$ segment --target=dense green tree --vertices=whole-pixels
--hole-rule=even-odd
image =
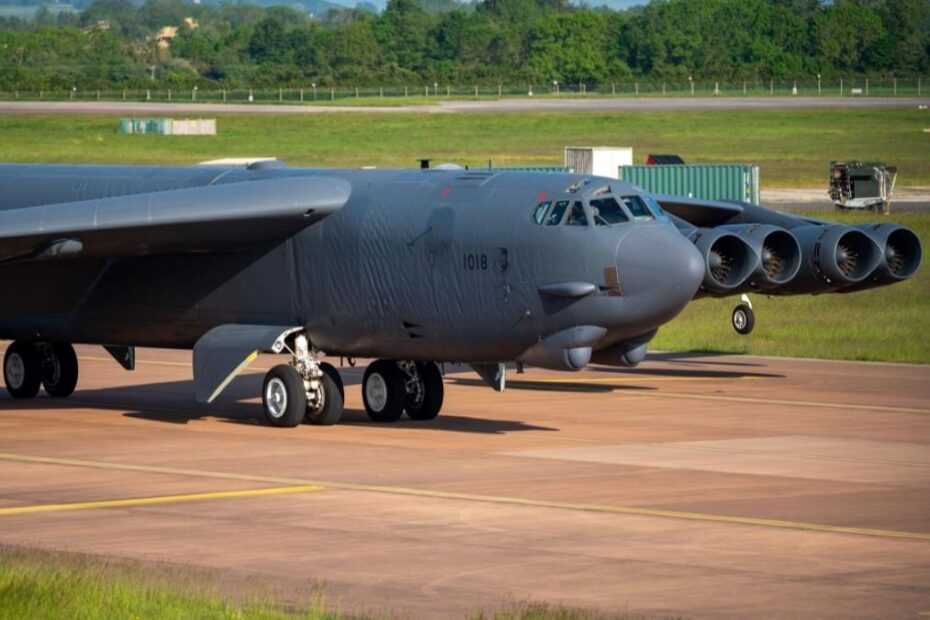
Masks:
[[[535,84],[537,89],[555,80],[565,84],[643,81],[725,80],[798,79],[815,75],[868,74],[910,76],[930,70],[930,0],[654,0],[645,6],[622,12],[573,6],[566,0],[391,0],[380,15],[362,10],[327,10],[313,18],[286,6],[260,6],[217,0],[195,5],[183,0],[149,0],[139,5],[130,0],[93,0],[77,15],[42,9],[32,19],[0,18],[0,89],[147,87],[155,86],[185,88],[199,82],[242,88],[284,85],[406,85],[418,91],[426,84]],[[154,36],[164,26],[179,27],[178,35],[166,49],[157,47]],[[323,0],[301,0],[295,6],[332,7]],[[30,6],[42,0],[9,0]]]
[[[817,15],[814,20],[816,39],[816,51],[825,64],[841,71],[859,71],[865,68],[861,62],[867,49],[879,42],[884,35],[881,19],[875,10],[864,4],[856,3],[851,0],[838,0],[831,8]]]
[[[533,78],[547,82],[555,80],[565,83],[599,82],[606,76],[606,20],[599,14],[585,11],[564,13],[554,13],[538,21],[529,35],[528,44],[530,70]]]

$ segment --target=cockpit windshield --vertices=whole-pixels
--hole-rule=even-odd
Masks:
[[[639,221],[646,220],[650,220],[654,219],[654,215],[649,209],[644,200],[639,195],[623,196],[620,199],[628,209],[633,216],[634,219]]]
[[[645,194],[644,198],[648,206],[657,219],[663,222],[671,223],[671,220],[655,199],[651,195]]]
[[[600,226],[608,226],[626,222],[629,222],[629,218],[615,198],[611,197],[591,199],[589,203],[591,207],[595,225]]]
[[[551,205],[551,201],[543,201],[538,204],[534,210],[533,215],[533,219],[535,223],[541,225],[544,223],[547,211]]]
[[[612,226],[633,221],[648,221],[657,219],[668,222],[668,217],[650,197],[637,195],[621,196],[604,195],[611,190],[608,185],[597,190],[586,204],[580,200],[544,200],[536,204],[532,212],[532,219],[535,224],[545,226],[572,226],[587,227],[591,225],[598,226]]]
[[[555,204],[549,213],[546,221],[546,225],[551,226],[559,225],[569,204],[569,201],[563,200],[555,203]]]
[[[588,221],[583,204],[579,201],[575,201],[567,218],[565,224],[571,226],[588,226]]]

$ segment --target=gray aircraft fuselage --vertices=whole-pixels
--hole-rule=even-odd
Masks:
[[[0,165],[0,210],[278,178],[316,176],[341,179],[351,185],[351,196],[343,208],[283,241],[223,251],[33,261],[0,263],[0,339],[190,348],[208,330],[222,324],[297,325],[305,327],[314,347],[330,355],[437,361],[492,362],[513,360],[548,335],[578,326],[597,326],[606,330],[596,338],[598,350],[650,334],[679,313],[696,293],[705,270],[704,260],[692,243],[663,218],[606,226],[582,225],[539,226],[532,217],[540,201],[581,201],[598,192],[615,196],[640,195],[640,190],[620,181],[579,175],[449,170],[380,170],[193,168]],[[596,283],[597,291],[579,296],[541,293],[549,285],[570,286],[574,283]],[[216,224],[216,235],[223,236],[223,224]]]

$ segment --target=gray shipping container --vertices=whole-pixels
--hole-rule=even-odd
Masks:
[[[619,178],[642,188],[650,193],[674,195],[709,200],[733,200],[755,204],[760,204],[760,177],[758,165],[731,164],[691,164],[686,165],[635,165],[619,167]]]

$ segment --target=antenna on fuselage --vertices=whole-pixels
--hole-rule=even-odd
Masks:
[[[420,168],[421,170],[425,170],[430,169],[430,165],[431,159],[419,159],[420,164]]]

